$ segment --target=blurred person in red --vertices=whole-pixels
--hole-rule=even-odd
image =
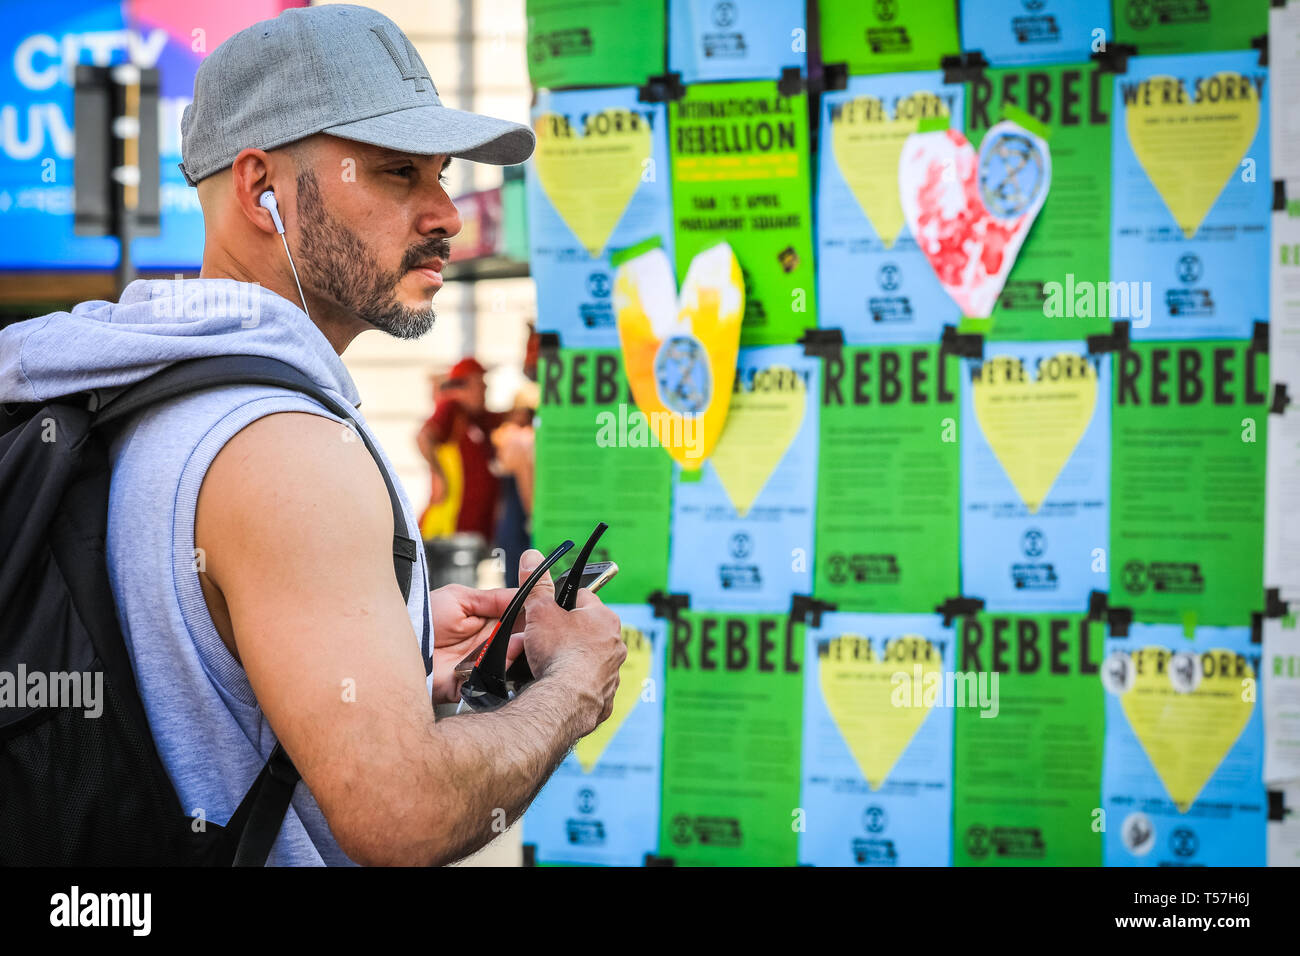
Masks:
[[[485,369],[475,358],[468,357],[455,364],[439,390],[434,413],[420,430],[417,440],[421,454],[430,465],[432,482],[430,502],[421,519],[421,532],[426,540],[458,532],[473,532],[481,535],[485,544],[493,540],[498,499],[500,494],[499,481],[492,468],[493,446],[490,435],[507,418],[504,414],[486,411]]]

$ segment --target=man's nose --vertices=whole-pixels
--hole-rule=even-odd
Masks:
[[[436,186],[429,198],[427,206],[417,223],[417,227],[421,235],[429,235],[440,234],[447,238],[455,237],[461,230],[463,224],[456,205],[441,186]]]

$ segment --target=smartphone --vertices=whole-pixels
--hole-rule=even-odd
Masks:
[[[615,562],[607,562],[589,563],[585,566],[579,586],[595,593],[617,574],[619,569]],[[573,568],[570,568],[563,573],[555,583],[555,590],[557,594],[561,591]]]
[[[618,564],[610,562],[587,563],[579,586],[595,593],[613,578],[619,571]],[[467,678],[473,669],[474,664],[487,641],[477,647],[456,666],[455,673],[458,678]],[[563,573],[555,582],[555,592],[559,593],[572,568]]]

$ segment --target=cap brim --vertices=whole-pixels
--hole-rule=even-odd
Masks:
[[[513,165],[522,163],[530,157],[535,147],[535,135],[529,127],[517,123],[441,106],[429,105],[392,112],[321,130],[329,135],[419,155],[445,155],[493,165]]]

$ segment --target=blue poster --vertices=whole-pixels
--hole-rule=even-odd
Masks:
[[[670,0],[669,19],[669,71],[680,72],[684,83],[755,79],[779,79],[785,67],[803,70],[806,59],[805,0]]]
[[[722,610],[770,610],[788,608],[792,594],[812,591],[814,505],[816,494],[820,358],[805,357],[798,346],[768,346],[741,349],[728,417],[714,451],[699,472],[684,472],[675,464],[669,575],[670,591],[691,595],[691,606]]]
[[[127,3],[98,0],[51,0],[37,4],[7,4],[5,36],[0,37],[0,212],[5,226],[0,232],[0,269],[111,269],[118,260],[118,242],[114,237],[77,236],[73,227],[73,78],[76,64],[115,65],[130,61],[141,67],[160,70],[160,171],[161,235],[137,237],[131,248],[137,268],[195,270],[202,259],[204,228],[196,191],[186,184],[176,164],[180,161],[180,117],[192,97],[194,75],[202,58],[235,30],[279,12],[284,4],[274,0],[231,0],[220,15],[206,18],[201,28],[181,3],[138,5],[128,24]]]
[[[1087,61],[1093,49],[1103,49],[1094,44],[1111,42],[1111,0],[968,0],[960,4],[963,48],[968,51],[979,51],[992,66],[1006,66]]]
[[[984,343],[985,359],[964,361],[962,381],[963,424],[962,461],[962,594],[983,598],[988,612],[1087,611],[1090,591],[1108,589],[1107,553],[1109,529],[1111,356],[1088,356],[1081,342]]]
[[[823,94],[818,197],[818,295],[821,327],[842,329],[846,343],[864,345],[937,342],[945,324],[958,324],[961,310],[940,284],[934,270],[907,228],[899,196],[898,165],[904,142],[922,121],[942,123],[945,115],[953,128],[963,128],[963,86],[943,83],[939,71],[850,78],[847,89]]]
[[[662,697],[667,621],[655,618],[646,605],[609,605],[620,617],[629,655],[622,666],[612,716],[588,736],[579,741],[529,807],[523,819],[523,841],[536,845],[536,862],[634,866],[642,866],[646,854],[656,852],[658,844],[663,718]]]
[[[1251,642],[1250,627],[1200,627],[1188,641],[1181,626],[1133,624],[1126,637],[1109,637],[1101,676],[1106,692],[1106,737],[1103,775],[1104,851],[1106,866],[1265,866],[1268,796],[1263,782],[1264,736],[1260,689],[1261,646]]]
[[[537,287],[539,331],[559,333],[562,347],[619,348],[619,338],[612,306],[613,273],[611,253],[656,237],[672,261],[672,227],[664,104],[640,103],[634,86],[598,90],[561,92],[539,91],[532,115],[538,148],[526,166],[530,260]]]
[[[826,866],[945,866],[950,865],[954,713],[944,689],[955,658],[955,634],[936,614],[886,615],[835,612],[823,614],[821,627],[806,629],[801,800],[805,828],[799,839],[799,863]]]
[[[1260,66],[1256,51],[1131,58],[1127,73],[1114,79],[1111,282],[1122,286],[1141,282],[1151,313],[1131,326],[1135,339],[1250,338],[1255,321],[1269,321],[1268,269],[1272,195],[1269,153],[1268,67]]]

